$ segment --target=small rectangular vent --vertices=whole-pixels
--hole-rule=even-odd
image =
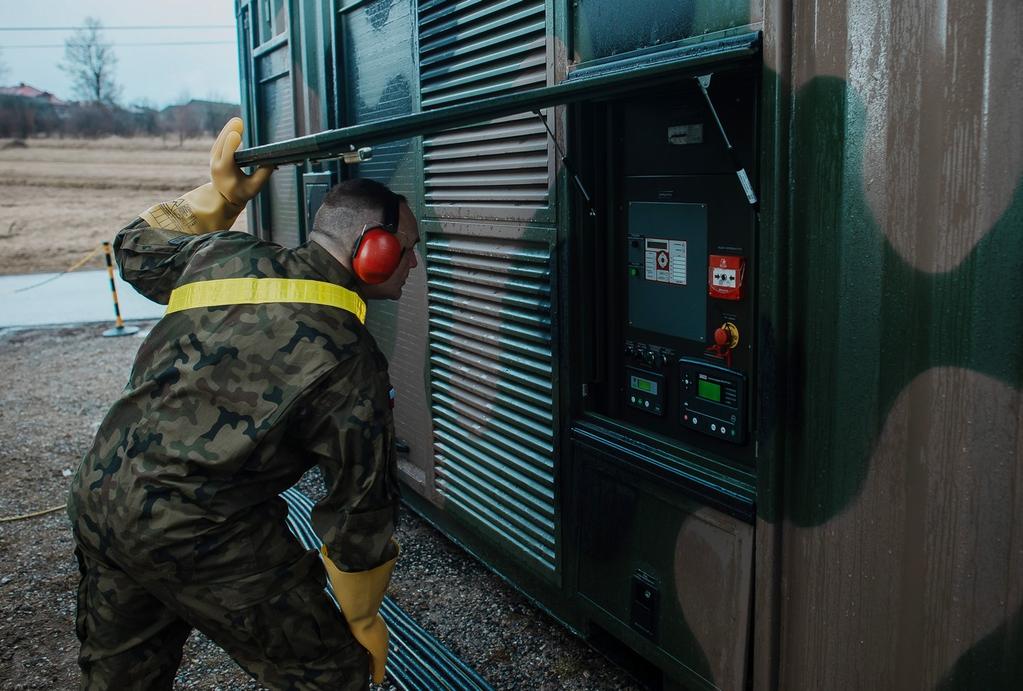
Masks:
[[[556,569],[556,542],[553,473],[554,436],[551,331],[551,247],[546,243],[459,236],[433,235],[426,245],[428,274],[431,400],[434,429],[436,488],[446,502],[459,508],[537,565],[547,570]]]
[[[547,81],[547,21],[545,0],[432,0],[419,4],[420,93],[423,111],[545,85]],[[426,137],[423,144],[425,195],[428,206],[510,207],[543,208],[549,204],[549,164],[547,134],[537,116],[527,113]]]

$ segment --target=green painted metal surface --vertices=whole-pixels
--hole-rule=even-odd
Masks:
[[[456,126],[475,123],[506,115],[584,100],[609,96],[623,90],[638,89],[665,80],[676,79],[687,72],[691,73],[712,64],[718,66],[729,61],[747,58],[755,52],[760,39],[755,33],[742,36],[667,49],[644,56],[642,60],[625,70],[611,70],[579,79],[567,79],[558,85],[533,89],[520,93],[495,97],[390,119],[382,122],[354,126],[307,136],[276,144],[266,144],[237,152],[235,158],[239,165],[280,164],[335,158],[351,147],[399,139],[409,136],[437,132]]]
[[[632,51],[747,25],[751,20],[751,0],[718,0],[714,2],[701,2],[697,0],[644,0],[641,5],[632,5],[616,0],[579,0],[572,3],[572,44],[575,62],[583,63]]]

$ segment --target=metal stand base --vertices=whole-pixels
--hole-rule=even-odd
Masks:
[[[103,332],[102,336],[106,337],[125,336],[137,333],[140,329],[138,327],[130,326],[117,326]]]

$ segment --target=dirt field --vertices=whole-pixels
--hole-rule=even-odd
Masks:
[[[21,142],[0,139],[0,274],[14,274],[63,271],[78,261],[103,241],[112,239],[117,230],[153,204],[174,198],[208,180],[208,155],[212,140],[186,140],[181,147],[173,136],[164,141],[159,138],[108,138],[96,140],[32,139]],[[82,269],[104,267],[102,255],[98,252]],[[246,230],[244,212],[234,229]]]

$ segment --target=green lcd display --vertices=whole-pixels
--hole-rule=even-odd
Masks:
[[[657,395],[657,383],[652,381],[640,378],[641,377],[631,376],[631,384],[632,388],[647,392],[653,395]]]
[[[705,380],[701,379],[698,383],[698,393],[699,397],[718,402],[721,402],[721,385]]]

